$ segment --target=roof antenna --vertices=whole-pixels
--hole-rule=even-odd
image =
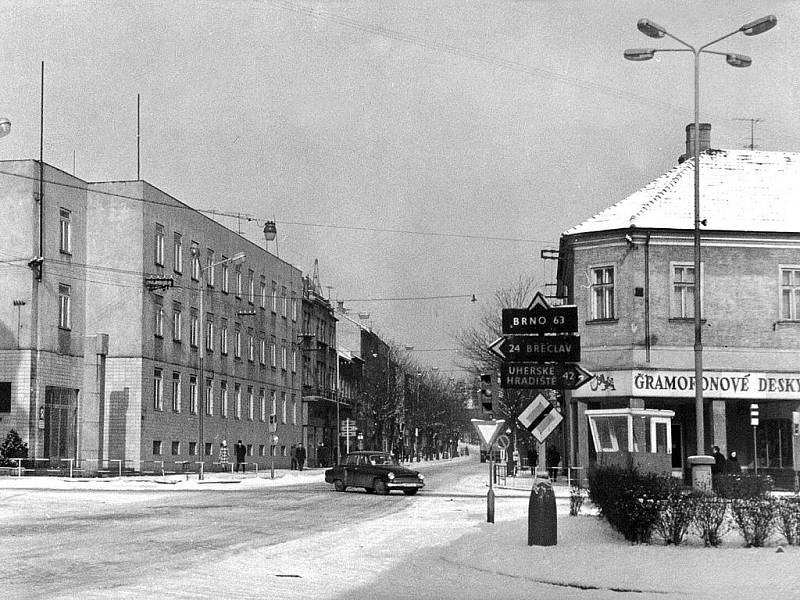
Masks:
[[[756,149],[757,147],[754,143],[754,128],[755,124],[764,121],[760,118],[735,118],[734,120],[740,121],[749,122],[751,131],[750,134],[750,143],[743,147],[752,150]]]

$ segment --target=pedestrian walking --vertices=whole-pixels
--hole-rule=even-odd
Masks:
[[[234,447],[236,462],[235,469],[238,474],[241,465],[242,472],[244,472],[245,468],[246,446],[242,442],[242,440],[238,440],[237,444]]]
[[[723,474],[725,471],[725,464],[726,460],[724,456],[720,451],[720,448],[717,446],[713,446],[713,450],[712,455],[714,459],[714,463],[711,468],[712,476],[717,476]]]
[[[229,460],[229,453],[226,440],[222,440],[220,444],[219,455],[219,462],[221,467],[223,471],[226,471]]]
[[[725,474],[738,475],[742,472],[740,463],[738,461],[737,451],[731,451],[727,460],[725,463]]]
[[[297,445],[295,453],[296,461],[298,470],[302,471],[305,463],[306,457],[306,451],[302,443]]]
[[[514,467],[514,476],[516,476],[519,469],[521,465],[520,464],[520,454],[516,446],[512,454],[513,461]]]
[[[560,451],[554,446],[549,446],[546,450],[545,456],[548,473],[552,473],[552,478],[553,482],[557,482],[558,470],[561,458]]]
[[[297,459],[297,449],[296,444],[292,444],[290,451],[290,470],[297,470],[298,466]]]

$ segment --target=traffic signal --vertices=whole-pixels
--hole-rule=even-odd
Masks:
[[[490,413],[493,411],[493,400],[491,374],[489,373],[481,373],[480,378],[480,393],[483,410]]]

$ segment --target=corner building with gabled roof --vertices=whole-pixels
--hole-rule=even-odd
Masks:
[[[597,376],[588,384],[568,394],[571,464],[587,468],[597,457],[585,414],[586,409],[617,408],[673,409],[671,455],[673,474],[691,482],[687,456],[711,453],[712,446],[719,446],[726,457],[734,450],[743,468],[770,473],[780,487],[794,488],[793,415],[800,407],[800,153],[709,149],[702,138],[711,126],[702,124],[700,160],[701,281],[705,448],[696,448],[694,372],[694,167],[691,132],[687,127],[687,153],[679,164],[630,196],[562,234],[559,252],[558,295],[578,306],[582,353],[581,365]],[[750,421],[750,404],[758,404],[759,414],[755,449]],[[613,444],[607,437],[599,442]]]

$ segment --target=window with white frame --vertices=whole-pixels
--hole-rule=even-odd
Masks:
[[[281,392],[281,423],[287,423],[287,396],[286,392]]]
[[[67,330],[71,329],[71,286],[64,284],[59,284],[59,328]]]
[[[297,351],[294,347],[292,350],[291,359],[291,369],[292,373],[296,373],[297,371]]]
[[[261,309],[266,309],[266,284],[265,280],[263,276],[261,276],[261,280],[259,286],[259,305]]]
[[[172,377],[172,408],[173,412],[181,412],[181,376],[179,372],[173,372]]]
[[[242,407],[241,386],[238,382],[234,386],[235,418],[238,420],[240,420],[242,416]]]
[[[281,366],[282,370],[286,370],[288,361],[287,349],[285,344],[285,340],[284,339],[283,344],[281,350]]]
[[[265,391],[264,388],[260,388],[259,393],[260,415],[260,422],[266,422],[266,416],[267,412]]]
[[[272,340],[270,345],[271,363],[271,367],[274,368],[277,366],[277,351],[276,344],[274,340]]]
[[[197,375],[190,375],[189,386],[189,390],[190,394],[189,398],[190,406],[190,414],[197,414],[198,410],[198,394]]]
[[[228,354],[228,323],[227,319],[222,319],[220,329],[220,350],[221,354],[226,355]]]
[[[248,360],[252,363],[255,359],[255,342],[254,335],[252,329],[248,329]]]
[[[684,319],[690,319],[694,317],[694,301],[695,269],[693,264],[687,263],[671,263],[672,292],[671,297],[671,310],[670,315],[673,318]]]
[[[796,321],[800,320],[800,266],[783,266],[780,268],[781,286],[781,320],[790,321]]]
[[[228,264],[223,262],[221,266],[221,288],[222,292],[226,294],[229,293],[229,268]],[[226,260],[226,256],[222,256],[222,261]]]
[[[153,408],[157,411],[163,411],[163,374],[161,368],[154,368],[153,389]]]
[[[213,378],[206,378],[205,383],[205,415],[213,415],[214,413],[213,408],[214,404],[213,399]]]
[[[259,362],[262,366],[266,364],[266,341],[264,335],[262,334],[259,341]]]
[[[163,306],[163,297],[159,296],[154,296],[154,335],[159,338],[163,338],[164,311]]]
[[[214,318],[213,314],[208,313],[206,316],[205,344],[207,351],[214,351]]]
[[[228,386],[227,381],[221,381],[220,388],[220,411],[221,417],[226,418],[228,417]]]
[[[174,235],[173,256],[174,270],[177,274],[181,274],[183,270],[183,256],[182,235],[175,231]]]
[[[283,317],[287,317],[288,313],[288,302],[287,289],[284,285],[282,288],[282,309],[281,313]]]
[[[199,321],[198,312],[192,308],[190,316],[190,345],[194,348],[198,347],[199,343],[200,331],[200,325]]]
[[[271,399],[271,409],[270,414],[273,415],[277,415],[277,394],[275,390],[270,391]]]
[[[248,302],[252,305],[255,301],[255,275],[253,270],[249,268],[248,273]]]
[[[297,297],[294,296],[294,292],[291,293],[293,294],[292,301],[291,315],[292,314],[291,320],[296,323],[298,316],[298,301]]]
[[[207,249],[206,261],[206,265],[205,269],[206,273],[205,279],[208,286],[212,288],[215,284],[215,276],[213,264],[214,264],[214,251],[211,249]]]
[[[271,313],[277,313],[277,284],[274,280],[272,283],[271,300]]]
[[[66,254],[71,254],[71,211],[64,208],[60,208],[60,252]]]
[[[592,268],[591,290],[592,304],[592,319],[601,320],[615,318],[614,305],[614,268],[610,266]]]
[[[294,395],[292,395],[292,424],[297,424],[297,404],[296,399]]]
[[[236,323],[235,327],[234,340],[234,357],[238,359],[241,358],[241,345],[242,339],[240,325]]]
[[[199,244],[193,240],[191,243],[191,278],[196,281],[199,281],[201,276],[201,271]]]
[[[242,298],[242,291],[243,285],[242,278],[241,265],[236,265],[235,270],[235,294],[236,298]]]
[[[164,266],[165,242],[165,234],[163,225],[156,223],[155,226],[154,251],[154,263],[159,266]]]
[[[252,422],[254,419],[254,390],[253,386],[248,386],[248,419]]]
[[[180,342],[182,339],[182,307],[181,303],[177,302],[173,302],[172,336],[173,341]]]

